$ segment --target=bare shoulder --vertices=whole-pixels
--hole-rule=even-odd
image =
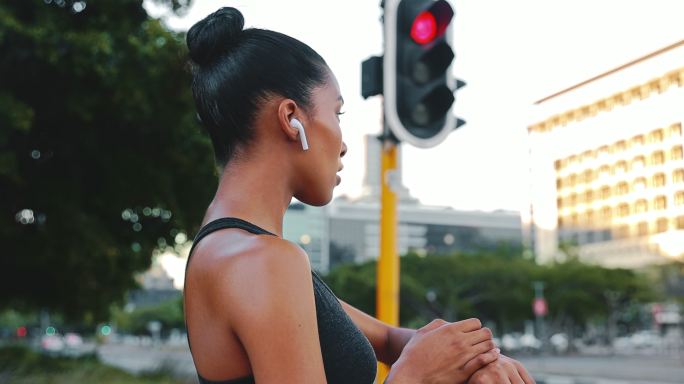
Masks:
[[[304,291],[312,290],[311,271],[308,257],[304,250],[292,242],[277,237],[259,235],[234,237],[229,235],[214,238],[204,246],[200,243],[195,251],[188,278],[192,280],[191,284],[202,292],[217,315],[225,318],[232,326],[238,326],[243,318],[261,315],[257,311],[269,309],[276,303],[294,299],[293,295],[300,294]]]
[[[253,238],[241,237],[239,242],[232,244],[229,253],[198,254],[203,260],[194,271],[193,282],[202,287],[203,294],[212,298],[205,304],[211,308],[211,316],[218,316],[237,337],[249,358],[249,363],[257,382],[300,383],[325,383],[325,377],[318,335],[315,302],[310,265],[306,253],[297,245],[276,237],[258,236]],[[202,252],[209,252],[217,246],[219,242],[206,247]]]

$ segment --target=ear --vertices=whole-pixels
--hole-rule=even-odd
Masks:
[[[302,116],[298,116],[297,113],[301,114],[301,110],[297,106],[296,102],[291,99],[283,99],[279,104],[277,113],[279,126],[283,133],[284,133],[288,140],[293,141],[299,141],[298,136],[299,132],[297,128],[291,126],[289,121],[293,118],[297,118],[301,121]]]

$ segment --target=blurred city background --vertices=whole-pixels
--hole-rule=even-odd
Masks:
[[[684,339],[682,317],[684,298],[684,41],[683,4],[677,1],[453,1],[455,70],[469,85],[458,94],[454,109],[469,122],[435,149],[400,148],[398,249],[401,256],[400,324],[418,328],[436,317],[454,321],[476,316],[492,329],[503,352],[521,360],[540,383],[684,383]],[[184,34],[192,24],[224,4],[240,8],[248,25],[272,29],[297,37],[321,53],[338,77],[346,103],[341,127],[349,148],[341,184],[329,206],[310,207],[293,200],[285,216],[284,237],[305,248],[315,268],[340,298],[371,314],[375,313],[376,261],[379,251],[381,101],[360,98],[361,61],[383,49],[379,2],[151,0],[6,0],[0,3],[0,168],[0,383],[197,383],[185,333],[181,293],[188,250],[217,184],[210,143],[195,119]]]

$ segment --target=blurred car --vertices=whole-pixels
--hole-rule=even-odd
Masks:
[[[531,351],[535,351],[539,350],[542,346],[542,342],[531,333],[526,333],[521,335],[519,340],[521,346],[523,350]]]
[[[60,354],[65,348],[65,343],[61,336],[56,334],[50,335],[45,335],[41,337],[40,342],[40,349],[43,353],[52,354]]]
[[[521,333],[516,332],[503,335],[501,339],[501,347],[504,351],[511,352],[517,351],[532,352],[536,352],[540,350],[542,346],[542,342],[531,333]]]
[[[564,333],[557,333],[552,335],[549,339],[550,345],[552,346],[554,353],[563,353],[567,352],[569,345],[569,341],[568,336]]]
[[[630,336],[629,340],[632,346],[636,348],[653,348],[660,347],[662,343],[662,339],[659,334],[655,331],[649,330],[642,330],[644,331],[639,331]]]
[[[78,348],[82,346],[83,344],[83,340],[81,336],[75,333],[69,332],[71,333],[66,333],[63,338],[64,341],[67,348]]]
[[[521,347],[519,339],[519,334],[506,334],[502,336],[501,341],[501,348],[505,351],[514,351],[518,350]]]
[[[87,352],[87,351],[84,345],[84,342],[81,336],[72,332],[70,332],[65,334],[63,338],[65,345],[62,355],[71,356],[73,357],[80,356]]]

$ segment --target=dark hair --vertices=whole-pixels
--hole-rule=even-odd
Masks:
[[[327,64],[313,49],[296,39],[274,31],[252,28],[243,30],[244,18],[236,8],[224,7],[206,17],[191,27],[187,34],[187,43],[191,60],[194,64],[192,89],[198,114],[210,136],[214,147],[216,161],[221,168],[230,160],[235,151],[236,145],[248,143],[253,137],[253,122],[260,105],[270,96],[276,94],[292,99],[306,111],[310,111],[310,100],[312,89],[327,82]]]

